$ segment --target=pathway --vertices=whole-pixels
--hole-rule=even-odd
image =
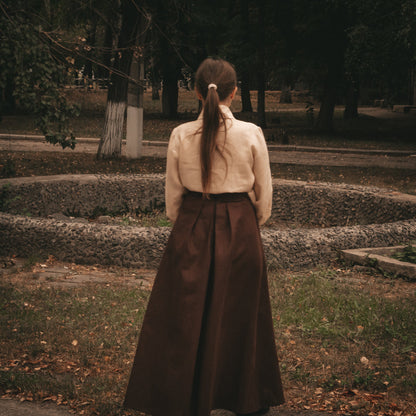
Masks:
[[[416,169],[416,151],[369,150],[361,149],[327,148],[318,148],[302,146],[269,145],[270,159],[272,163],[324,166],[341,166],[374,167],[408,169]],[[98,139],[92,138],[79,138],[75,150],[61,148],[45,142],[42,136],[0,134],[0,150],[9,151],[23,151],[27,152],[36,151],[96,153],[98,146]],[[165,158],[167,149],[167,142],[161,142],[143,141],[143,156],[147,156]],[[122,151],[124,152],[125,144],[123,143]]]

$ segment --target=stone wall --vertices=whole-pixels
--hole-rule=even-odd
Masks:
[[[32,178],[17,178],[0,180],[0,211],[16,214],[31,215],[43,217],[53,214],[60,213],[70,216],[91,216],[97,213],[127,213],[139,211],[150,211],[155,208],[164,206],[164,175],[57,175]]]
[[[58,175],[33,178],[17,178],[0,180],[0,211],[21,215],[28,215],[44,217],[58,213],[70,216],[81,216],[86,217],[104,213],[111,214],[141,212],[164,206],[164,175]],[[308,183],[299,181],[275,180],[272,218],[278,222],[327,227],[391,222],[408,219],[416,218],[416,196],[401,194],[373,188],[341,184]]]
[[[159,261],[171,229],[166,227],[160,228],[112,226],[74,221],[70,222],[41,218],[36,218],[0,213],[0,255],[16,255],[20,257],[27,257],[33,255],[42,257],[52,255],[60,260],[84,264],[122,265],[128,267],[156,267]]]
[[[326,227],[360,225],[378,223],[384,223],[416,218],[416,196],[403,194],[377,188],[343,184],[311,183],[298,181],[274,180],[274,197],[272,218],[284,222],[316,226]]]
[[[103,176],[97,175],[65,175],[50,177],[1,180],[0,217],[0,255],[28,256],[34,254],[40,256],[52,255],[61,260],[87,264],[120,265],[134,267],[157,267],[170,232],[168,228],[127,227],[88,223],[76,219],[65,221],[41,217],[59,213],[89,216],[97,212],[130,212],[150,210],[164,205],[164,178],[160,175],[135,176],[131,175]],[[263,229],[262,234],[267,261],[272,268],[298,268],[329,263],[337,259],[340,249],[386,246],[405,243],[416,239],[416,197],[373,188],[355,186],[276,180],[274,184],[274,196],[273,217],[280,221],[319,225],[325,228],[284,230],[272,229]],[[349,225],[343,227],[332,225]]]
[[[25,257],[32,255],[43,256],[54,255],[57,259],[82,264],[122,265],[128,267],[149,267],[154,268],[158,265],[170,232],[170,228],[108,226],[100,224],[77,222],[67,222],[41,218],[33,218],[0,213],[0,255],[15,255]],[[287,268],[296,269],[330,263],[336,260],[340,250],[364,247],[374,247],[395,245],[416,239],[416,221],[401,221],[396,223],[317,229],[280,230],[262,229],[262,236],[268,265],[273,268]]]

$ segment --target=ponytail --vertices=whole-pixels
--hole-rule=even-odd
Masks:
[[[220,100],[216,88],[210,87],[208,90],[204,105],[203,116],[202,132],[200,146],[201,176],[202,181],[203,193],[207,194],[210,185],[212,162],[212,157],[217,147],[216,140],[217,135],[220,125],[220,116],[224,121],[224,117],[220,109],[219,104]]]
[[[204,195],[208,195],[210,186],[212,165],[214,152],[218,151],[221,157],[225,158],[218,147],[216,140],[219,129],[222,123],[226,133],[226,128],[225,117],[219,106],[220,102],[226,99],[233,91],[236,85],[236,74],[234,69],[228,62],[218,59],[213,59],[207,58],[200,66],[196,74],[196,89],[204,98],[203,119],[201,135],[200,150],[201,176],[202,186]]]

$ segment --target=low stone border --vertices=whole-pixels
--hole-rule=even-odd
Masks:
[[[15,255],[27,257],[32,255],[45,256],[52,254],[59,260],[84,264],[121,265],[119,266],[153,268],[158,266],[171,229],[165,227],[157,228],[112,226],[99,224],[71,223],[49,219],[25,217],[2,213],[0,217],[0,232],[2,236],[0,255]],[[273,268],[290,268],[294,269],[330,263],[337,259],[341,250],[366,246],[379,246],[392,245],[416,239],[416,221],[403,221],[394,223],[347,227],[334,227],[323,229],[304,229],[284,231],[262,229],[262,234],[267,262]]]
[[[101,212],[110,213],[141,211],[150,211],[157,207],[164,207],[164,175],[86,175],[55,175],[51,176],[4,179],[0,180],[0,211],[23,215],[30,215],[42,217],[58,213],[70,216],[90,216]]]
[[[164,175],[58,175],[52,176],[17,178],[0,180],[0,211],[20,215],[28,215],[42,217],[60,213],[70,216],[92,216],[102,214],[145,212],[164,207]],[[324,227],[357,225],[392,222],[416,218],[416,196],[387,191],[378,188],[341,184],[313,183],[287,180],[273,180],[274,187],[272,219],[279,223]]]
[[[64,175],[55,177],[27,178],[0,181],[2,192],[2,210],[7,212],[0,213],[0,255],[53,255],[60,260],[88,264],[112,264],[135,267],[157,267],[170,232],[169,228],[127,227],[33,217],[68,211],[86,215],[97,210],[150,210],[164,205],[164,179],[162,175],[116,175],[112,176],[92,175]],[[268,264],[274,268],[298,268],[330,263],[338,258],[340,250],[364,247],[377,247],[401,244],[416,239],[416,197],[374,188],[344,185],[275,180],[273,219],[288,223],[292,221],[307,225],[326,226],[322,228],[284,230],[263,228],[262,233]],[[32,216],[16,215],[23,212]],[[347,225],[341,227],[334,224]]]
[[[392,274],[406,277],[412,279],[416,279],[416,264],[398,260],[389,256],[398,250],[406,248],[402,245],[400,246],[373,248],[362,248],[342,251],[342,255],[344,259],[350,262],[366,266],[374,266]]]

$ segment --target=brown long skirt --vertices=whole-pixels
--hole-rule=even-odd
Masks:
[[[222,194],[206,199],[195,193],[189,193],[185,197],[171,234],[156,277],[143,323],[125,399],[124,406],[156,416],[208,416],[212,409],[226,409],[240,413],[253,412],[265,407],[281,404],[284,400],[275,346],[266,271],[263,250],[254,208],[247,194]]]

